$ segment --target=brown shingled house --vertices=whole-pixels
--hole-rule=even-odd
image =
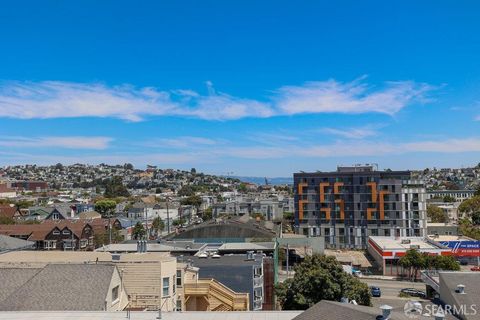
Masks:
[[[100,234],[105,232],[106,226],[102,219],[96,219],[96,221],[80,220],[73,220],[45,221],[40,224],[28,224],[0,225],[0,234],[35,242],[35,248],[38,250],[81,250],[83,251],[95,249],[94,242],[94,237],[95,233]]]

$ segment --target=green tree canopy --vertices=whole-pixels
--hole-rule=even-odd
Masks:
[[[110,179],[106,182],[104,195],[106,198],[125,197],[129,197],[130,195],[127,189],[123,184],[123,180],[122,177],[118,176],[114,176],[114,177]]]
[[[146,234],[146,233],[145,229],[143,225],[139,220],[134,227],[133,232],[132,230],[132,235],[135,240],[139,240],[144,238]]]
[[[427,208],[427,215],[431,220],[431,222],[438,223],[444,223],[448,222],[448,217],[446,213],[440,208],[436,206],[432,205],[428,205]]]
[[[339,262],[333,257],[315,254],[307,257],[303,262],[295,266],[295,274],[293,279],[288,279],[276,286],[275,291],[278,298],[284,310],[304,310],[324,299],[328,300],[339,301],[344,297],[355,300],[362,305],[371,305],[371,298],[368,286],[353,276],[345,272]]]
[[[104,217],[111,216],[115,211],[116,206],[116,202],[113,200],[103,199],[105,200],[100,200],[95,203],[95,210],[99,213]]]
[[[478,225],[480,221],[477,220],[479,220],[480,212],[480,196],[475,196],[473,197],[465,200],[460,204],[459,208],[458,208],[461,213],[463,213],[467,214],[467,217],[471,219],[474,224]]]
[[[418,272],[423,269],[430,269],[450,271],[456,271],[460,270],[460,266],[453,256],[448,256],[429,255],[426,253],[422,253],[415,249],[409,249],[403,257],[401,257],[399,263],[403,268],[408,270],[408,276],[413,282],[418,276]]]
[[[152,222],[152,228],[157,235],[165,228],[165,224],[163,220],[159,217],[155,217],[153,221]]]
[[[181,201],[181,204],[184,205],[191,205],[195,207],[196,208],[200,207],[202,203],[202,199],[200,196],[196,195],[191,195]]]
[[[451,203],[456,202],[456,200],[453,196],[447,195],[443,197],[443,202]]]

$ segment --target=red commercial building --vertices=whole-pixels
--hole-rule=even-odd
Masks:
[[[403,269],[399,264],[400,258],[404,256],[407,250],[412,249],[416,249],[422,253],[426,253],[430,255],[452,255],[451,249],[427,238],[419,237],[413,237],[399,238],[391,237],[369,236],[367,249],[369,253],[374,259],[383,272],[383,275],[390,276],[398,276],[407,275],[408,271]]]

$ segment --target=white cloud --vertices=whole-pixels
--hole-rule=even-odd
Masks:
[[[27,137],[0,136],[0,146],[15,148],[46,148],[50,147],[55,148],[82,149],[94,149],[99,150],[108,148],[109,144],[113,139],[108,137],[96,137],[74,136],[59,136],[37,137],[31,138]]]
[[[157,139],[152,141],[149,141],[145,144],[151,147],[156,147],[160,148],[164,147],[179,148],[192,148],[206,146],[212,146],[222,142],[217,140],[202,137],[184,136],[182,137]]]
[[[363,139],[365,138],[374,136],[378,134],[379,133],[375,130],[371,128],[367,127],[362,127],[358,128],[346,128],[342,129],[332,128],[324,128],[319,131],[332,135],[334,135],[349,139]]]
[[[430,140],[405,143],[398,143],[375,141],[348,141],[322,145],[314,144],[299,146],[295,144],[281,144],[264,148],[256,146],[250,147],[233,147],[225,149],[220,152],[225,156],[230,156],[239,158],[256,159],[267,159],[286,158],[294,156],[300,159],[303,157],[324,158],[331,157],[345,157],[378,156],[393,155],[413,153],[449,153],[480,152],[480,138],[466,138],[464,139]]]
[[[380,88],[369,87],[362,78],[345,84],[334,80],[315,82],[308,82],[300,86],[284,86],[275,91],[271,97],[265,101],[233,96],[214,90],[212,83],[207,81],[207,96],[191,90],[181,90],[163,91],[152,87],[136,88],[130,85],[111,87],[99,83],[87,84],[55,81],[35,82],[3,82],[0,86],[0,117],[7,117],[25,119],[39,118],[41,119],[69,117],[112,117],[132,121],[140,121],[147,116],[184,116],[210,120],[231,120],[249,117],[263,118],[282,115],[292,115],[302,113],[359,113],[374,112],[392,115],[414,102],[425,102],[427,94],[434,89],[432,86],[411,81],[389,82]]]
[[[308,82],[301,86],[286,86],[279,89],[276,99],[280,110],[287,114],[312,113],[343,113],[356,114],[370,112],[385,113],[383,114],[393,115],[408,105],[415,102],[422,102],[426,101],[426,94],[434,89],[431,85],[407,81],[389,82],[382,88],[375,90],[362,82],[363,78],[349,83],[342,83],[335,80],[331,80],[320,82]]]

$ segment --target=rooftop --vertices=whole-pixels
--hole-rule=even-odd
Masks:
[[[0,302],[0,310],[26,310],[30,311],[35,310],[103,310],[106,296],[108,291],[113,273],[116,267],[112,265],[80,264],[62,264],[58,265],[50,264],[41,269],[20,269],[21,273],[15,271],[11,269],[0,269],[0,277],[7,279],[10,276],[14,275],[13,283],[10,287],[12,290],[6,295],[2,294],[3,298]],[[20,274],[26,272],[27,276]]]
[[[16,251],[3,254],[0,255],[0,267],[11,267],[15,266],[34,267],[42,267],[47,264],[52,263],[74,264],[83,263],[108,262],[112,262],[112,256],[109,252],[85,251]],[[118,261],[124,262],[135,261],[150,261],[154,262],[169,261],[175,259],[175,258],[165,253],[147,253],[136,254],[138,253],[127,254],[121,254]]]
[[[169,320],[238,320],[242,319],[253,320],[291,320],[303,311],[245,311],[243,312],[162,312],[162,319]],[[69,320],[73,319],[96,320],[123,320],[127,319],[127,312],[49,312],[41,311],[39,312],[0,312],[0,318],[7,318],[11,320]],[[155,320],[158,315],[158,312],[131,312],[130,320]]]
[[[432,242],[425,238],[419,237],[406,237],[400,238],[388,237],[374,236],[370,236],[369,239],[371,240],[383,250],[407,250],[412,248],[412,246],[418,246],[417,248],[421,250],[433,250],[444,249],[444,248]]]

